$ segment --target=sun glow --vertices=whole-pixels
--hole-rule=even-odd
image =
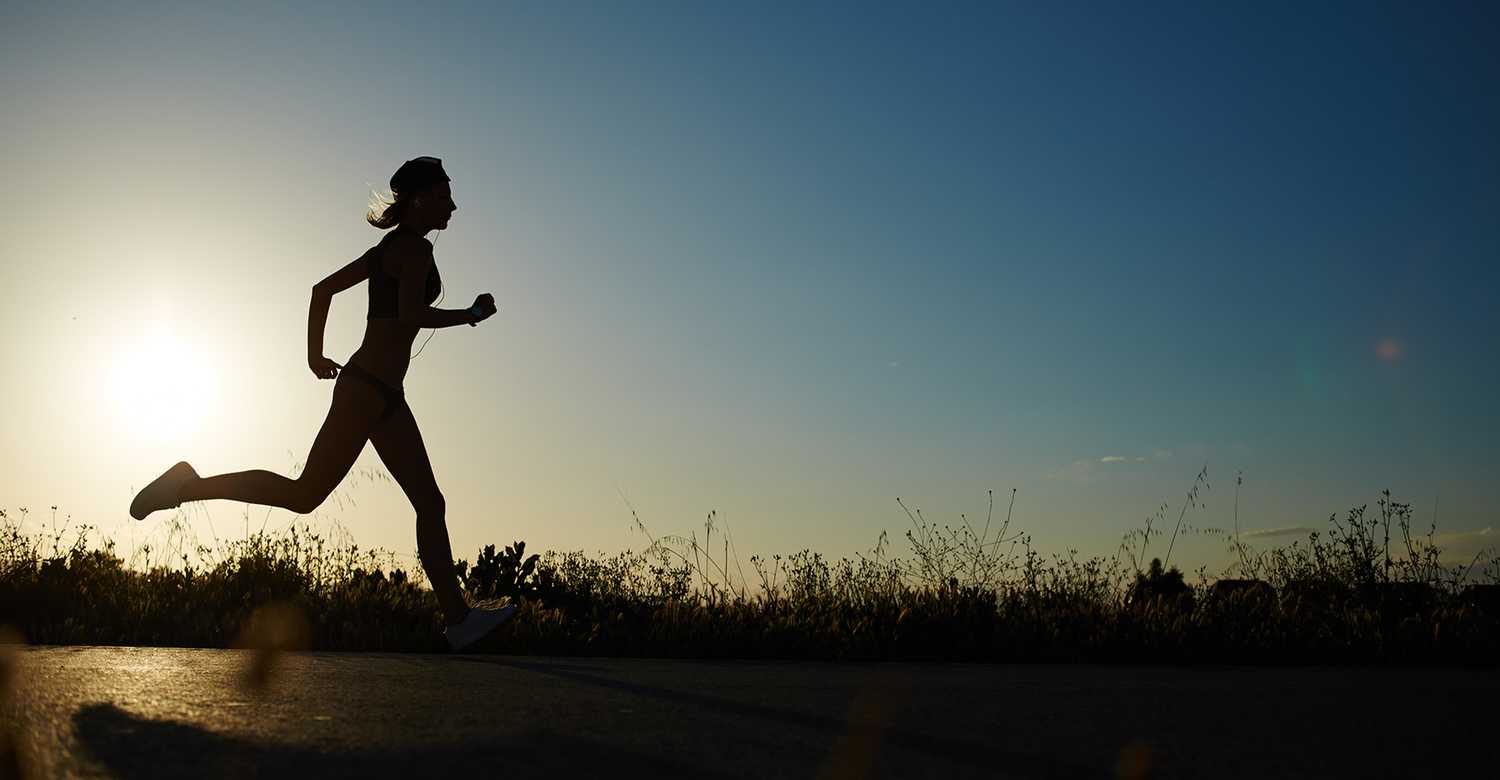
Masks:
[[[117,418],[128,436],[150,441],[176,441],[195,433],[209,413],[216,407],[218,393],[217,368],[206,359],[204,353],[172,335],[155,334],[117,352],[109,389],[116,406]]]

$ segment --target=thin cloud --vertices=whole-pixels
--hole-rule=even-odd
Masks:
[[[1442,552],[1441,557],[1444,563],[1466,565],[1475,560],[1486,561],[1494,558],[1500,545],[1500,535],[1495,534],[1492,526],[1470,531],[1440,532],[1433,535],[1432,541]]]
[[[1289,536],[1304,536],[1313,533],[1317,529],[1301,526],[1286,527],[1256,530],[1241,535],[1245,538],[1267,538]]]
[[[1043,475],[1045,479],[1083,484],[1093,482],[1106,478],[1112,473],[1117,473],[1118,464],[1144,463],[1151,460],[1158,460],[1170,455],[1170,451],[1157,450],[1149,456],[1113,454],[1097,457],[1080,458],[1061,468]]]
[[[1064,467],[1046,474],[1045,479],[1074,484],[1086,484],[1094,481],[1097,475],[1095,467],[1095,461],[1091,460],[1079,459]]]

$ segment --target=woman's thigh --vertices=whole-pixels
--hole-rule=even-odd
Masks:
[[[403,401],[392,414],[372,430],[369,437],[383,463],[416,509],[421,512],[441,505],[442,500],[420,430],[409,406]]]
[[[312,486],[315,491],[331,492],[348,472],[362,450],[371,430],[378,421],[383,402],[372,388],[365,387],[352,379],[340,379],[336,381],[329,410],[311,448],[299,480]]]

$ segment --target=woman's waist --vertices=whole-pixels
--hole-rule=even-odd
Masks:
[[[404,349],[396,353],[385,350],[372,350],[362,346],[347,360],[347,365],[374,377],[396,389],[401,388],[410,363],[409,354]]]

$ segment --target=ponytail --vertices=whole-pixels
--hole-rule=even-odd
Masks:
[[[410,201],[395,195],[388,198],[376,192],[372,197],[371,205],[366,214],[367,222],[378,229],[385,230],[395,227],[400,223]]]

